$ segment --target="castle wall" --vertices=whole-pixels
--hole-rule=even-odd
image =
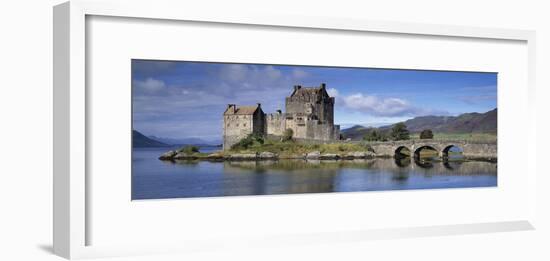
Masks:
[[[266,115],[266,129],[267,129],[266,133],[269,135],[282,136],[284,132],[286,129],[286,123],[285,114],[283,113],[278,112],[276,113],[271,113]]]
[[[310,139],[325,140],[325,141],[339,139],[339,126],[337,127],[330,124],[324,123],[326,124],[317,124],[316,121],[311,121],[311,124],[307,127],[310,129],[309,133],[311,134],[304,138]]]
[[[334,125],[334,109],[335,99],[334,97],[330,97],[327,103],[323,103],[323,113],[324,117],[322,120],[327,123],[331,125]]]
[[[290,97],[286,97],[285,101],[285,105],[286,113],[291,114],[300,113],[304,113],[305,111],[304,101],[301,100],[297,98]]]
[[[300,138],[307,138],[307,120],[304,116],[298,115],[291,115],[287,114],[285,122],[286,122],[286,128],[294,130],[293,131],[293,137]]]
[[[262,135],[266,134],[266,130],[265,121],[266,121],[264,112],[261,110],[257,110],[253,116],[252,123],[253,129],[251,130],[255,133]]]
[[[334,125],[334,131],[333,135],[334,133],[333,139],[338,140],[340,139],[340,125]]]
[[[223,148],[224,150],[228,149],[234,144],[238,142],[253,132],[253,115],[224,115],[224,135],[223,139],[224,141]]]

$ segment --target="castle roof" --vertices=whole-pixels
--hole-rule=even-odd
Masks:
[[[302,87],[298,89],[291,95],[301,95],[318,94],[321,89],[320,87]]]
[[[295,96],[306,96],[324,94],[326,93],[326,86],[323,82],[320,87],[303,87],[300,85],[296,85],[294,86],[294,90],[290,96],[292,97]]]
[[[251,115],[255,113],[258,108],[260,108],[260,104],[259,104],[252,106],[238,106],[234,104],[229,104],[225,112],[224,111],[224,115]]]

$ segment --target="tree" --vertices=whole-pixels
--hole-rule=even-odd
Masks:
[[[391,136],[393,140],[408,140],[410,137],[409,131],[407,130],[407,126],[403,123],[402,122],[394,125],[391,130]]]
[[[283,142],[287,141],[291,141],[293,137],[293,133],[294,134],[292,129],[289,128],[285,130],[283,134],[282,140]]]
[[[432,130],[428,129],[423,130],[420,134],[420,139],[433,139],[433,135],[434,137]]]
[[[199,152],[199,147],[190,145],[189,146],[185,146],[178,151],[186,154],[190,154],[197,153]]]
[[[375,129],[374,129],[369,132],[363,137],[363,140],[368,141],[380,141],[382,138],[381,134]]]

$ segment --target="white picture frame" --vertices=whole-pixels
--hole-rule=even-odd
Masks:
[[[234,16],[230,14],[214,16],[205,11],[198,11],[177,1],[154,1],[155,8],[151,8],[151,1],[120,1],[98,2],[83,0],[75,0],[54,7],[54,252],[58,255],[67,258],[74,258],[182,251],[205,248],[205,241],[189,242],[168,246],[141,246],[137,249],[131,246],[96,247],[87,245],[87,232],[89,228],[86,222],[89,214],[88,206],[90,198],[86,189],[87,175],[86,155],[88,151],[87,134],[87,97],[86,60],[87,56],[86,35],[86,16],[127,17],[143,19],[156,19],[221,24],[236,24],[244,26],[265,26],[304,29],[335,30],[346,32],[371,32],[405,34],[412,36],[439,36],[463,38],[506,40],[526,42],[528,51],[527,74],[528,110],[529,116],[527,130],[528,155],[536,155],[535,116],[535,84],[534,80],[535,32],[526,30],[482,28],[445,25],[434,25],[347,19],[343,18],[307,17],[285,15],[267,16]],[[324,242],[386,238],[395,238],[521,230],[533,229],[534,223],[531,218],[511,220],[483,223],[378,229],[311,234],[285,235],[271,239],[251,240],[260,245]],[[534,212],[534,202],[536,183],[535,156],[528,157],[526,176],[528,180],[530,209]],[[229,244],[227,239],[220,238],[219,243]],[[250,243],[250,238],[242,240]],[[240,244],[233,239],[232,243]]]

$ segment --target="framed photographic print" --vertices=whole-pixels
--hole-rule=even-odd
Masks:
[[[352,20],[343,18],[276,16],[214,16],[181,3],[162,1],[152,10],[145,1],[105,3],[74,1],[54,7],[54,250],[57,255],[69,258],[157,253],[237,246],[244,243],[255,245],[300,244],[533,229],[535,169],[535,130],[533,80],[534,32],[528,31]]]
[[[144,60],[132,60],[132,200],[145,199],[340,192],[441,188],[497,187],[497,72],[466,72],[335,67]],[[320,80],[328,82],[310,87]]]

